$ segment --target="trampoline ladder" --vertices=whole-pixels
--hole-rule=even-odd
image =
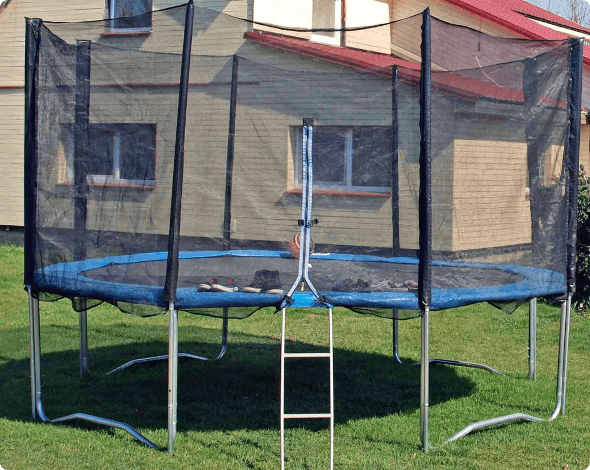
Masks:
[[[280,426],[281,470],[285,469],[285,433],[284,424],[287,419],[330,419],[330,470],[334,469],[334,412],[333,361],[333,313],[332,308],[329,308],[329,352],[325,353],[285,353],[285,338],[286,308],[282,308],[282,315],[281,340],[281,380],[280,403]],[[304,358],[329,358],[329,376],[330,374],[329,392],[330,398],[329,413],[289,414],[285,413],[285,359],[301,359]]]

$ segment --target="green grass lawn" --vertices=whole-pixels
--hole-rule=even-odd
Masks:
[[[538,323],[538,381],[528,381],[528,310],[525,304],[511,316],[483,304],[431,314],[431,356],[485,363],[508,373],[507,378],[481,370],[437,365],[431,367],[430,434],[434,449],[425,454],[420,447],[419,368],[411,365],[420,355],[420,320],[409,320],[400,323],[400,352],[405,364],[396,364],[392,358],[391,321],[336,309],[334,323],[335,353],[335,468],[340,469],[543,469],[586,469],[590,464],[590,319],[576,314],[572,315],[566,416],[549,423],[514,423],[474,433],[454,443],[442,445],[442,441],[472,422],[521,411],[548,418],[554,408],[560,309],[539,302]],[[230,321],[229,353],[218,363],[179,360],[178,433],[174,455],[144,447],[125,432],[81,422],[64,425],[50,425],[32,421],[30,391],[28,301],[22,285],[22,249],[12,246],[0,246],[0,466],[7,470],[34,469],[278,469],[280,464],[279,431],[280,315],[264,310],[245,320]],[[140,319],[103,305],[88,312],[91,379],[80,379],[78,361],[78,316],[66,300],[53,303],[41,303],[42,378],[45,410],[50,419],[79,411],[126,422],[164,448],[167,442],[167,363],[141,364],[107,377],[104,373],[132,358],[167,354],[167,315]],[[287,368],[287,412],[326,412],[328,407],[328,370],[326,361],[289,361]],[[323,469],[328,467],[329,439],[326,420],[289,422],[286,437],[287,469]],[[322,350],[327,343],[327,316],[323,310],[291,310],[287,326],[289,350]],[[181,313],[179,323],[180,351],[215,356],[219,350],[221,320]]]

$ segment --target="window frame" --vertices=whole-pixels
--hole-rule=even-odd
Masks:
[[[345,179],[344,184],[337,184],[326,182],[317,181],[314,175],[314,193],[361,195],[387,197],[391,196],[392,189],[391,185],[387,186],[362,186],[353,184],[354,160],[353,134],[356,129],[366,128],[369,129],[385,129],[390,130],[392,126],[376,125],[362,125],[358,126],[336,125],[328,125],[320,127],[341,129],[345,131],[345,160],[344,164],[345,174]],[[302,125],[289,126],[289,149],[291,154],[289,160],[289,172],[293,176],[289,176],[288,192],[300,192],[302,185],[299,179],[301,171],[302,135]],[[317,127],[313,129],[316,131]]]
[[[106,131],[113,135],[113,155],[112,172],[109,174],[86,174],[86,181],[89,186],[114,187],[120,187],[146,189],[152,189],[156,188],[157,175],[156,176],[157,164],[157,125],[154,123],[90,123],[89,127],[95,126],[100,127],[104,127]],[[139,126],[145,129],[151,129],[153,133],[154,151],[153,160],[153,171],[154,175],[153,179],[129,179],[121,178],[121,134],[123,129],[130,126]],[[64,170],[58,175],[59,183],[69,185],[74,183],[75,133],[75,123],[69,123],[67,124],[62,124],[63,132],[60,142],[63,147],[60,157],[64,160],[65,166]]]
[[[116,14],[116,3],[123,0],[107,0],[106,10],[108,21],[108,25],[107,29],[103,35],[133,34],[148,34],[152,32],[152,16],[154,4],[153,0],[149,0],[151,3],[151,9],[148,13],[146,10],[145,14],[150,14],[150,25],[143,27],[117,27],[116,25],[118,17]]]

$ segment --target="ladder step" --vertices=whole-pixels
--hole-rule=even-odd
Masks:
[[[331,418],[331,414],[329,413],[313,413],[311,414],[286,414],[284,415],[284,419],[306,419],[325,418]]]
[[[284,357],[287,358],[328,358],[331,356],[330,353],[284,353]]]

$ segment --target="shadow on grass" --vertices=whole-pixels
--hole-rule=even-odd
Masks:
[[[91,377],[85,380],[79,377],[78,350],[42,354],[42,386],[44,410],[50,418],[81,412],[125,422],[136,428],[167,428],[167,361],[139,364],[106,377],[106,372],[134,358],[167,354],[167,343],[155,340],[133,340],[144,336],[145,329],[139,327],[126,338],[132,344],[120,344],[109,347],[91,347],[89,354]],[[280,345],[277,339],[237,333],[230,337],[228,354],[219,361],[203,362],[180,358],[179,363],[178,430],[196,430],[275,429],[279,423]],[[414,413],[419,407],[419,390],[420,370],[407,358],[403,364],[397,364],[391,357],[372,353],[362,353],[334,348],[336,423],[400,413]],[[286,413],[328,412],[328,359],[288,360],[286,369],[287,387]],[[12,420],[31,420],[30,369],[28,360],[8,360],[0,368],[0,416]],[[453,368],[439,366],[431,369],[431,405],[472,394],[475,386],[469,379],[457,376]],[[179,351],[215,357],[219,350],[219,333],[193,326],[182,328],[180,338],[199,338],[199,342],[180,341]],[[43,327],[42,343],[54,345],[65,337],[77,339],[76,327]],[[119,325],[93,331],[90,337],[117,338],[124,336]],[[316,346],[289,341],[289,351],[326,351]],[[304,422],[307,428],[326,426],[317,420]],[[76,421],[76,426],[94,428],[92,424]]]

